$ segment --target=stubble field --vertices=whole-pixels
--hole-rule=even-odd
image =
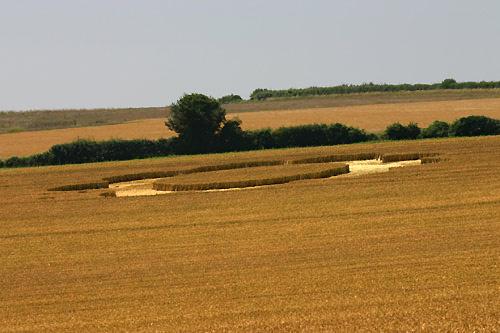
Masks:
[[[28,169],[0,170],[0,267],[0,327],[7,331],[270,331],[372,330],[393,331],[495,331],[500,325],[499,317],[500,195],[500,137],[478,137],[279,150]],[[138,172],[168,170],[239,161],[305,158],[334,154],[353,154],[366,152],[389,153],[417,152],[440,153],[441,162],[392,170],[384,173],[353,177],[298,181],[286,184],[231,192],[182,192],[150,197],[104,198],[99,196],[102,190],[78,192],[47,192],[46,188],[79,182],[90,182],[117,175]]]
[[[272,110],[267,110],[251,112],[233,112],[228,114],[228,118],[239,117],[243,122],[242,128],[246,129],[277,128],[283,126],[291,126],[315,123],[333,123],[337,122],[375,132],[383,131],[389,124],[396,122],[407,123],[411,121],[416,122],[421,126],[426,126],[435,120],[452,121],[462,116],[475,115],[483,115],[495,118],[500,118],[500,98],[478,99],[401,103],[386,103],[366,105]],[[105,140],[113,138],[134,139],[142,138],[155,139],[175,135],[165,127],[164,118],[138,120],[120,124],[89,127],[70,128],[16,133],[0,134],[0,158],[7,158],[13,156],[24,156],[45,151],[55,144],[70,142],[77,139],[89,138],[97,140]]]

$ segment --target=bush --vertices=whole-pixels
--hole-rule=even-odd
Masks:
[[[448,137],[449,127],[450,127],[448,123],[441,121],[435,121],[426,128],[422,130],[422,137],[425,138],[435,138]]]
[[[32,165],[67,164],[88,163],[93,162],[110,161],[127,160],[160,156],[164,156],[173,154],[178,150],[175,137],[170,139],[150,140],[143,139],[135,140],[117,140],[115,139],[106,141],[78,140],[70,143],[55,145],[47,153],[31,156],[34,160]]]
[[[248,149],[253,149],[257,150],[264,149],[270,149],[276,146],[274,137],[271,129],[260,129],[262,130],[244,131],[246,145],[247,145]]]
[[[77,140],[70,143],[54,145],[48,152],[53,155],[53,164],[64,164],[85,163],[101,161],[103,160],[101,157],[102,153],[100,145],[96,141],[88,140]]]
[[[399,123],[395,123],[388,126],[384,133],[383,138],[390,140],[410,140],[417,139],[421,133],[421,129],[414,123],[410,123],[406,126]]]
[[[327,144],[330,145],[346,144],[353,143],[364,142],[377,139],[376,135],[368,134],[363,130],[353,127],[349,127],[339,123],[334,123],[336,124],[328,125],[328,139]]]
[[[373,137],[362,130],[336,123],[331,125],[318,124],[314,125],[306,125],[291,127],[285,127],[275,130],[272,134],[274,141],[274,146],[278,148],[289,147],[304,147],[311,146],[334,145],[368,141],[373,138]]]
[[[457,88],[457,81],[451,78],[450,78],[442,81],[441,86],[442,89],[452,89]]]
[[[216,150],[222,152],[244,150],[248,148],[244,132],[241,128],[241,120],[237,119],[226,121],[217,136],[217,141]]]
[[[218,99],[219,103],[223,104],[236,103],[243,101],[242,97],[238,95],[231,94],[222,97]]]
[[[500,134],[500,120],[498,120],[483,116],[467,116],[469,117],[464,117],[457,120],[450,126],[449,132],[450,136],[473,136],[492,135],[496,135]]]
[[[22,167],[26,167],[30,166],[29,162],[29,158],[25,158],[25,157],[22,158],[14,156],[4,161],[5,167],[9,168]]]
[[[313,146],[326,145],[328,140],[327,127],[326,125],[301,125],[303,126],[289,127],[284,127],[277,129],[273,133],[276,148],[291,147],[302,147]]]

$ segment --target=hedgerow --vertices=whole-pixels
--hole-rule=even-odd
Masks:
[[[226,121],[225,127],[216,136],[213,144],[208,152],[213,153],[281,148],[336,145],[371,141],[380,139],[374,134],[368,133],[362,130],[340,124],[327,125],[323,124],[307,125],[250,131],[242,131],[237,121]],[[55,145],[46,152],[26,157],[12,157],[0,162],[0,168],[9,168],[113,161],[137,159],[164,156],[190,154],[191,149],[187,149],[177,137],[167,139],[153,140],[111,140],[105,141],[79,140],[69,143]],[[394,140],[449,136],[500,135],[500,120],[479,116],[470,116],[459,119],[450,125],[444,122],[434,122],[428,128],[420,129],[416,124],[402,125],[398,123],[390,125],[383,134],[382,138]],[[447,124],[450,131],[445,132]]]

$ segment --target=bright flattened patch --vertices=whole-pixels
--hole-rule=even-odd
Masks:
[[[353,161],[345,162],[349,165],[350,173],[343,175],[339,175],[342,177],[349,177],[358,176],[375,173],[380,173],[387,172],[391,169],[394,168],[412,166],[421,165],[421,160],[414,160],[384,163],[380,160],[366,160],[364,161]]]
[[[330,178],[343,177],[353,177],[371,174],[388,172],[393,168],[412,166],[416,166],[421,164],[421,160],[400,161],[396,162],[383,163],[381,160],[375,159],[371,160],[355,161],[342,162],[349,165],[350,173],[336,176]],[[161,179],[158,178],[154,179],[149,179],[127,182],[112,184],[109,186],[112,191],[114,191],[117,197],[149,196],[160,195],[175,193],[177,191],[160,191],[153,189],[153,183]],[[197,192],[213,192],[234,191],[246,189],[250,189],[262,187],[263,186],[252,187],[223,189],[215,189],[196,191]],[[274,186],[272,185],[264,185],[267,186]]]
[[[162,178],[157,178],[153,179],[149,179],[118,183],[110,184],[109,187],[112,191],[114,191],[117,197],[140,196],[151,196],[161,194],[165,194],[170,193],[165,191],[157,191],[153,189],[153,183]]]

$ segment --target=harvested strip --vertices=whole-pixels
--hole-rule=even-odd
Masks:
[[[403,161],[414,160],[419,160],[425,157],[433,157],[439,155],[435,153],[422,153],[416,152],[414,153],[406,153],[386,154],[382,155],[381,158],[384,163],[393,162]]]
[[[125,182],[148,179],[161,178],[171,177],[179,174],[179,171],[159,171],[155,172],[147,172],[121,175],[109,177],[103,179],[111,184]]]
[[[331,164],[327,165],[316,165],[312,166],[300,165],[296,166],[292,165],[288,165],[276,167],[258,167],[245,170],[231,170],[206,173],[202,175],[187,175],[176,177],[175,180],[164,180],[153,183],[153,189],[159,191],[198,191],[220,189],[240,188],[261,186],[268,185],[282,184],[298,180],[328,178],[336,175],[348,173],[350,167],[346,164]]]
[[[110,183],[106,182],[95,182],[97,183],[92,183],[74,184],[61,186],[48,189],[48,191],[77,191],[82,190],[101,189],[108,188]]]
[[[190,169],[150,172],[128,174],[104,178],[104,180],[109,182],[110,184],[115,183],[127,182],[139,180],[159,178],[166,178],[184,174],[189,174],[222,170],[238,169],[262,166],[271,166],[282,165],[286,163],[286,161],[280,160],[273,160],[269,161],[255,161],[214,165],[203,166]]]
[[[356,161],[367,160],[378,159],[381,155],[377,153],[360,153],[358,154],[341,154],[322,156],[310,158],[303,159],[293,160],[288,163],[293,164],[299,164],[320,163],[337,162]]]

